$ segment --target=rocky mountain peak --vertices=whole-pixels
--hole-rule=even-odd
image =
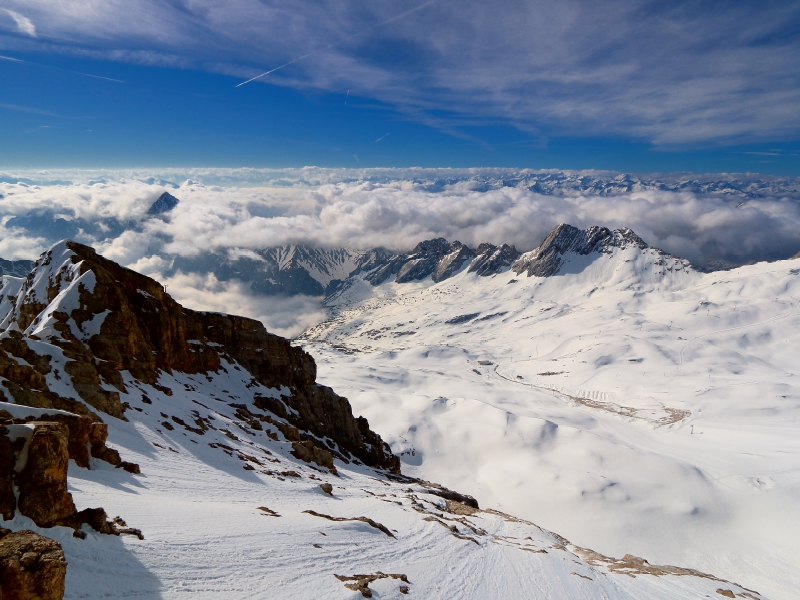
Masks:
[[[165,191],[159,197],[150,207],[147,212],[148,215],[153,216],[160,215],[168,212],[175,208],[179,204],[179,199]]]
[[[582,230],[568,224],[561,224],[552,230],[539,247],[522,255],[511,267],[518,275],[526,271],[528,276],[548,277],[558,273],[563,263],[563,256],[567,253],[586,255],[594,252],[601,253],[610,252],[612,248],[622,249],[633,246],[643,249],[650,247],[629,228],[622,228],[613,231],[605,227],[595,226]]]
[[[400,284],[432,276],[433,281],[437,282],[447,278],[459,269],[468,258],[474,257],[474,252],[470,248],[458,241],[450,242],[442,238],[437,238],[419,243],[399,270],[395,281]]]
[[[481,243],[477,250],[477,256],[468,268],[468,272],[473,272],[481,276],[487,276],[495,274],[512,265],[514,261],[518,258],[520,254],[513,245],[503,244],[499,247],[488,243]]]
[[[224,372],[230,367],[250,373],[254,388],[285,389],[281,400],[266,402],[265,406],[301,434],[297,442],[307,442],[330,455],[331,450],[371,466],[397,470],[398,461],[364,419],[354,417],[348,401],[326,387],[315,384],[316,366],[312,357],[283,338],[267,332],[259,321],[238,316],[193,311],[178,304],[158,282],[101,257],[91,247],[65,240],[44,253],[24,280],[6,277],[0,292],[0,394],[8,393],[16,403],[35,407],[61,409],[80,414],[93,414],[93,409],[124,420],[125,407],[119,396],[140,383],[158,387],[163,373],[206,374]],[[19,366],[13,357],[22,357],[30,367]],[[330,439],[333,449],[319,440]]]

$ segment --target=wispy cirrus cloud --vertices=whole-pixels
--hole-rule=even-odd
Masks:
[[[27,17],[19,13],[9,9],[3,9],[14,22],[19,33],[32,37],[37,37],[36,29],[34,23]]]
[[[46,110],[28,106],[9,104],[0,103],[0,108],[19,112],[23,112],[35,114],[52,117],[60,117],[61,115],[56,114]]]
[[[399,0],[376,3],[365,0],[284,2],[243,0],[166,3],[153,0],[114,0],[88,4],[70,0],[55,3],[38,0],[9,0],[7,7],[35,22],[42,49],[123,61],[197,68],[234,75],[233,85],[268,72],[261,81],[302,89],[331,91],[376,99],[410,118],[462,136],[475,124],[504,122],[541,138],[550,135],[611,135],[669,145],[783,138],[800,134],[800,38],[796,34],[800,18],[800,4],[783,2],[739,3],[633,0],[598,3],[576,0],[554,3],[516,0],[409,3]],[[8,48],[23,42],[5,39]]]

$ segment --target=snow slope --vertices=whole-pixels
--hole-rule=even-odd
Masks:
[[[759,593],[705,573],[677,567],[659,567],[627,554],[618,560],[581,547],[526,520],[493,510],[480,510],[470,498],[428,482],[365,466],[352,455],[345,461],[341,443],[314,436],[338,456],[332,469],[298,459],[296,447],[312,437],[290,426],[285,415],[302,410],[299,401],[319,402],[322,417],[331,417],[337,398],[303,389],[314,385],[308,358],[295,348],[285,354],[298,363],[280,364],[282,341],[250,329],[244,320],[234,321],[238,344],[253,350],[237,363],[232,357],[240,348],[226,347],[230,354],[216,354],[223,345],[212,340],[226,317],[194,312],[175,304],[157,283],[97,257],[90,248],[62,242],[44,255],[26,280],[5,279],[3,306],[6,313],[0,339],[3,360],[27,368],[26,356],[47,372],[49,396],[36,389],[17,395],[4,377],[0,383],[13,399],[54,400],[99,414],[109,427],[108,443],[127,461],[139,464],[141,475],[93,458],[87,470],[69,462],[69,489],[78,508],[100,506],[141,531],[144,537],[101,535],[83,524],[86,539],[77,539],[68,527],[39,528],[20,513],[2,525],[13,530],[32,529],[61,542],[68,562],[66,593],[67,598],[357,598],[361,597],[484,598],[643,599],[715,597],[763,598]],[[155,381],[144,382],[150,372],[145,364],[113,372],[113,360],[96,358],[114,342],[134,353],[151,348],[160,367]],[[109,393],[103,400],[79,387],[73,357],[82,344],[96,354],[86,365],[105,362],[98,386]],[[18,403],[5,403],[14,418],[44,411]],[[459,468],[470,469],[474,459],[465,447]],[[110,416],[109,407],[123,406],[125,419]],[[282,376],[292,387],[263,383]],[[124,316],[127,328],[121,336],[116,324]],[[358,424],[366,441],[369,425],[362,421]],[[437,401],[435,411],[447,411],[447,402]],[[200,337],[181,340],[181,330]],[[187,373],[167,365],[185,364]],[[137,338],[147,324],[147,340]],[[205,318],[215,325],[201,330]],[[39,363],[47,356],[49,371]]]
[[[21,515],[2,525],[14,529],[31,528],[60,541],[69,562],[66,598],[134,597],[261,598],[360,598],[362,593],[348,589],[336,576],[403,574],[407,580],[384,578],[369,585],[377,598],[401,598],[400,586],[407,585],[413,598],[583,598],[644,599],[714,597],[717,589],[760,596],[747,588],[677,568],[673,574],[633,561],[614,563],[527,522],[495,512],[471,512],[462,505],[453,505],[462,515],[446,511],[448,503],[421,484],[390,481],[380,473],[336,462],[339,478],[290,456],[290,443],[270,440],[266,434],[240,428],[233,409],[222,398],[245,399],[249,377],[228,367],[228,372],[210,378],[183,375],[162,378],[159,383],[175,392],[170,398],[157,389],[130,380],[131,423],[112,422],[110,439],[125,458],[139,463],[143,474],[137,477],[98,462],[89,471],[70,466],[70,489],[78,506],[103,506],[110,515],[121,515],[129,525],[142,529],[145,539],[102,536],[85,527],[87,540],[74,539],[69,528],[38,529]],[[197,413],[217,427],[201,436],[175,424],[172,432],[164,428],[162,413],[192,423]],[[365,521],[331,521],[325,516],[344,519],[365,517],[386,528],[391,536]],[[318,486],[324,481],[333,484],[333,495],[326,495]],[[236,441],[221,433],[224,428],[233,433]],[[141,393],[151,400],[151,405],[141,402]]]
[[[404,473],[437,481],[475,496],[485,505],[531,520],[582,545],[616,556],[629,552],[659,563],[681,564],[748,583],[775,598],[796,598],[800,589],[800,394],[797,359],[800,349],[800,260],[765,263],[705,275],[693,270],[685,261],[636,245],[583,255],[567,252],[556,276],[531,277],[508,270],[491,277],[479,277],[463,268],[456,276],[436,284],[429,280],[413,284],[385,283],[375,288],[358,281],[329,300],[332,318],[299,338],[318,361],[321,380],[348,397],[356,412],[363,413],[402,458]]]

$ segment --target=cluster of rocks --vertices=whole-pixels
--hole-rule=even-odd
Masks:
[[[63,422],[51,421],[30,421],[23,424],[0,424],[0,513],[4,520],[12,519],[17,511],[24,516],[29,517],[37,526],[46,528],[58,525],[74,528],[76,537],[86,537],[81,528],[84,523],[102,533],[113,534],[130,533],[141,537],[141,532],[119,525],[119,521],[109,521],[103,508],[77,510],[67,486],[69,460],[89,460],[84,453],[89,445],[113,453],[117,452],[105,447],[98,437],[90,438],[81,450],[79,440],[84,440],[83,433],[71,436],[69,426]],[[138,472],[138,467],[129,463],[129,470]]]
[[[29,518],[39,527],[67,526],[74,529],[74,536],[83,539],[87,535],[81,528],[85,524],[103,534],[119,535],[125,533],[143,537],[140,530],[127,527],[122,519],[109,520],[103,508],[89,508],[78,511],[68,490],[67,479],[69,459],[88,467],[90,453],[101,458],[111,456],[119,461],[118,452],[105,446],[106,429],[104,424],[94,423],[85,417],[60,413],[45,417],[12,418],[8,411],[0,410],[0,514],[4,520],[12,520],[17,512]],[[13,532],[0,527],[0,598],[12,600],[55,600],[63,597],[67,564],[60,543],[29,530]],[[125,463],[128,471],[139,472],[136,465]],[[40,418],[60,419],[41,422]]]

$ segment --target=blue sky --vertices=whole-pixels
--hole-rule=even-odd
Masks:
[[[800,176],[800,4],[788,2],[735,3],[715,2],[523,2],[306,1],[282,3],[271,0],[186,1],[110,0],[101,3],[12,0],[0,3],[0,165],[4,167],[240,166],[490,166],[633,171],[758,172]],[[238,83],[287,63],[292,63],[244,86]]]

